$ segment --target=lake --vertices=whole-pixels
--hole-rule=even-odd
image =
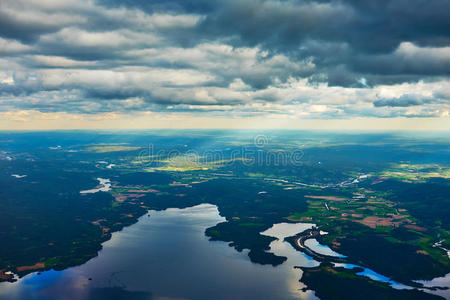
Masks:
[[[311,224],[277,224],[262,234],[281,238],[271,243],[271,252],[288,257],[286,262],[276,267],[259,265],[250,262],[246,251],[238,252],[224,242],[208,240],[204,233],[205,229],[225,220],[219,213],[215,205],[204,204],[185,209],[169,209],[162,211],[151,211],[139,219],[137,223],[113,234],[111,239],[104,243],[99,255],[81,266],[69,268],[63,271],[50,271],[30,274],[14,283],[0,282],[0,298],[17,299],[112,299],[119,297],[130,299],[247,299],[251,298],[268,299],[315,299],[313,291],[301,292],[303,285],[299,281],[302,272],[293,265],[314,266],[316,262],[304,254],[295,250],[289,243],[283,242],[282,238],[310,228]]]

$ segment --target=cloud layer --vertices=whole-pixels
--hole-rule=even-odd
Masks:
[[[224,1],[208,0],[185,1],[179,0],[128,1],[56,0],[3,0],[0,6],[0,111],[33,110],[37,111],[93,114],[115,112],[155,111],[169,114],[175,112],[228,116],[278,115],[290,118],[346,118],[358,116],[377,117],[448,117],[450,102],[450,2],[446,0],[393,0],[365,1],[236,0]]]

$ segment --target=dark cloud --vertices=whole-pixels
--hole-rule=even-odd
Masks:
[[[33,42],[42,34],[56,31],[61,27],[57,24],[43,24],[39,22],[34,22],[23,20],[19,20],[14,17],[16,16],[9,15],[0,9],[0,36],[7,38],[11,38],[26,42]]]
[[[301,42],[307,39],[342,42],[348,43],[353,48],[359,49],[369,53],[376,52],[388,53],[394,50],[401,42],[406,41],[416,42],[423,46],[441,46],[448,45],[450,22],[448,16],[450,4],[447,0],[433,0],[425,2],[420,0],[398,1],[399,0],[361,1],[277,1],[254,0],[227,1],[216,10],[209,14],[204,21],[205,29],[213,30],[217,34],[231,35],[236,34],[240,36],[243,43],[252,44],[262,44],[272,48],[292,48],[297,49]]]
[[[388,99],[383,99],[375,101],[374,104],[375,107],[382,107],[386,106],[393,107],[403,107],[416,106],[425,104],[433,102],[433,98],[425,98],[415,95],[408,95],[408,94],[402,96],[398,98]]]
[[[378,108],[389,108],[446,104],[438,100],[449,93],[448,88],[436,86],[431,96],[404,94],[396,98],[376,98],[371,90],[381,85],[415,84],[439,82],[447,83],[450,72],[450,1],[446,0],[283,0],[163,0],[140,1],[136,0],[65,1],[60,2],[13,0],[3,0],[0,6],[0,56],[0,97],[31,97],[40,93],[58,92],[59,97],[69,99],[60,103],[39,98],[27,106],[23,101],[12,102],[5,100],[9,107],[64,110],[64,103],[74,111],[91,110],[96,111],[131,110],[159,104],[161,110],[168,105],[247,105],[251,103],[285,103],[298,99],[311,102],[337,101],[339,105],[351,105],[357,101],[349,90],[366,89],[360,100]],[[319,92],[330,99],[315,99],[314,88]],[[334,91],[341,87],[341,95]]]
[[[193,0],[189,1],[175,0],[154,0],[150,1],[132,0],[99,0],[98,3],[107,7],[113,8],[124,7],[128,7],[140,9],[150,13],[165,11],[166,12],[176,12],[180,13],[184,12],[205,14],[217,10],[218,5],[223,1],[215,0]]]
[[[357,86],[356,82],[350,79],[379,74],[416,75],[409,80],[419,81],[422,75],[436,76],[450,74],[448,48],[446,57],[431,57],[433,53],[395,53],[402,43],[413,43],[421,47],[442,47],[450,45],[450,2],[446,0],[435,0],[424,2],[420,0],[402,1],[291,1],[238,0],[226,2],[220,9],[208,15],[199,26],[203,30],[211,36],[219,36],[230,39],[231,43],[237,46],[260,46],[271,52],[288,54],[292,57],[312,57],[320,72],[327,74],[332,85]],[[335,67],[340,65],[352,72],[337,79]],[[370,84],[380,84],[384,81],[374,81]]]

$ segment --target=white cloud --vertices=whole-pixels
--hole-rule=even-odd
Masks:
[[[1,55],[14,54],[18,54],[24,52],[29,51],[33,49],[33,47],[23,44],[18,41],[9,39],[5,39],[0,37],[0,53]]]
[[[350,118],[356,116],[395,117],[400,116],[423,116],[448,117],[450,94],[448,74],[450,67],[450,46],[419,46],[407,40],[394,44],[390,51],[358,51],[351,41],[338,39],[339,31],[330,38],[327,32],[321,31],[330,24],[353,22],[358,12],[348,5],[341,3],[305,3],[270,1],[236,2],[216,16],[205,11],[157,10],[125,6],[106,7],[93,0],[3,0],[0,15],[0,25],[7,24],[8,32],[0,30],[0,53],[7,58],[0,58],[0,110],[33,110],[45,112],[83,112],[95,114],[134,111],[167,111],[169,105],[173,111],[234,115],[257,114],[280,118]],[[403,106],[373,105],[378,101],[403,100],[407,97],[418,99],[411,107]],[[332,86],[326,82],[333,70],[337,79],[347,76],[354,86],[343,84]],[[241,23],[226,23],[226,16],[236,16]],[[298,31],[312,37],[305,40],[297,35]],[[225,24],[214,24],[215,17]],[[275,34],[282,34],[287,41],[280,38]],[[322,32],[322,36],[312,36],[317,32]],[[255,11],[248,10],[258,3]],[[267,22],[276,29],[273,33]],[[257,25],[264,25],[265,33]],[[258,10],[267,14],[255,14]],[[281,44],[273,46],[273,40]],[[216,32],[219,25],[223,31]]]

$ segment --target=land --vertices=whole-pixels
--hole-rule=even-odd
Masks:
[[[329,233],[325,235],[318,235],[317,239],[335,251],[347,255],[356,263],[372,267],[375,271],[389,276],[401,282],[410,282],[415,278],[425,278],[430,279],[438,275],[442,276],[449,272],[450,262],[447,253],[438,247],[433,247],[433,243],[441,238],[448,243],[448,229],[447,224],[435,223],[428,219],[428,214],[414,210],[410,213],[411,204],[407,202],[402,202],[397,198],[401,191],[388,191],[381,183],[373,184],[379,178],[372,178],[355,188],[346,188],[352,195],[345,200],[330,196],[307,196],[308,210],[302,213],[296,213],[286,218],[292,221],[306,221],[315,223],[321,229]],[[413,190],[416,194],[431,187],[427,183],[408,183],[408,191]],[[435,184],[432,189],[441,193],[443,199],[448,194],[449,186]],[[394,179],[385,179],[390,187],[400,184]],[[442,199],[440,209],[444,210],[448,200]],[[432,215],[439,218],[440,212],[436,212]],[[400,199],[412,199],[405,196]],[[408,263],[414,261],[414,266]],[[423,210],[435,209],[430,207]],[[398,264],[404,266],[399,269]],[[380,254],[384,259],[380,260]]]
[[[342,268],[331,267],[329,264],[322,264],[321,266],[312,268],[301,268],[303,272],[302,278],[302,282],[309,286],[322,286],[315,290],[315,294],[321,299],[398,299],[443,299],[442,297],[431,295],[421,291],[415,290],[397,290],[393,289],[386,283],[382,283],[368,279],[363,278],[357,275],[358,270],[349,270]]]
[[[85,148],[85,151],[89,152],[100,153],[117,152],[128,151],[132,151],[140,149],[139,147],[127,146],[121,145],[117,145],[111,144],[113,145],[101,145],[89,146]]]
[[[450,273],[450,261],[444,249],[450,249],[449,197],[450,191],[448,143],[435,142],[431,148],[429,142],[406,141],[402,144],[392,144],[389,136],[344,136],[312,134],[302,137],[310,142],[307,147],[299,148],[298,133],[277,133],[279,138],[263,148],[252,144],[252,135],[211,140],[214,135],[195,132],[191,135],[160,132],[158,134],[122,135],[83,133],[29,133],[0,135],[0,236],[0,240],[5,247],[0,248],[0,280],[12,280],[12,273],[22,276],[31,272],[53,269],[60,270],[83,263],[97,255],[102,243],[110,238],[112,233],[134,223],[149,210],[161,210],[172,207],[184,208],[203,203],[215,204],[226,221],[207,229],[205,233],[211,240],[226,241],[238,251],[248,250],[249,259],[255,263],[277,266],[286,260],[267,251],[273,238],[259,234],[279,222],[311,222],[327,234],[315,236],[320,243],[348,257],[346,261],[370,268],[401,283],[412,284],[412,280],[435,278]],[[373,295],[403,297],[423,295],[417,291],[401,292],[353,274],[351,270],[340,270],[324,265],[316,270],[307,268],[301,280],[326,299],[337,284],[361,286],[360,291],[372,291]],[[83,195],[79,192],[96,187],[98,177],[111,179],[111,191]],[[287,156],[300,149],[301,165]],[[209,156],[202,152],[216,153],[219,148],[221,156]],[[321,280],[329,281],[330,287],[319,284]],[[18,178],[10,174],[23,174],[27,176]],[[326,263],[326,258],[314,257]],[[115,168],[106,168],[113,163]]]

